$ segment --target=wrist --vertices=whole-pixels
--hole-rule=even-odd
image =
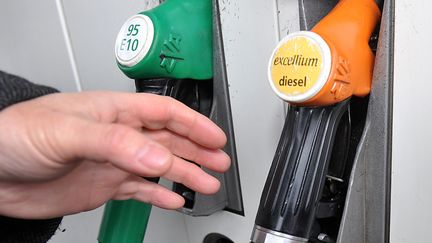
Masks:
[[[28,100],[44,95],[59,92],[55,89],[50,87],[34,84],[30,82],[23,78],[7,73],[0,71],[0,110],[5,108],[16,103]]]

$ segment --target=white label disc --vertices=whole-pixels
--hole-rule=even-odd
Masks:
[[[119,63],[124,66],[131,67],[135,65],[141,61],[146,55],[150,49],[153,41],[154,35],[154,28],[153,23],[149,17],[145,15],[138,14],[133,16],[127,20],[120,30],[117,36],[115,47],[116,58]]]

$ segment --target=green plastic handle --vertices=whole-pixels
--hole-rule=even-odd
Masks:
[[[126,201],[109,201],[106,205],[98,237],[98,241],[102,243],[142,243],[143,241],[151,211],[152,205],[133,200],[128,200]]]
[[[213,78],[213,56],[212,43],[213,39],[212,20],[212,0],[167,0],[156,8],[142,12],[130,18],[123,26],[117,38],[116,45],[116,55],[119,68],[129,77],[133,79],[160,78],[174,78],[181,79],[186,78],[202,80]]]

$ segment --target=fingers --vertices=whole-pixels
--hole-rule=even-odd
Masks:
[[[74,121],[69,121],[74,129],[64,129],[57,135],[61,137],[61,143],[56,143],[60,146],[64,146],[59,151],[67,151],[64,161],[68,161],[76,159],[86,159],[103,162],[109,161],[115,166],[130,173],[148,177],[156,177],[164,174],[170,169],[174,157],[170,151],[161,145],[145,136],[136,130],[119,124],[101,124],[79,119],[71,119]],[[81,132],[75,132],[77,128]]]
[[[86,136],[78,136],[77,133],[68,134],[60,133],[65,137],[70,137],[69,142],[65,145],[72,153],[70,156],[77,158],[84,158],[103,162],[108,161],[117,167],[132,174],[147,177],[155,177],[162,176],[170,180],[181,183],[194,190],[206,194],[210,194],[216,192],[219,188],[220,184],[218,180],[209,175],[200,168],[194,164],[186,161],[172,154],[168,149],[139,132],[126,126],[114,124],[100,124],[79,120],[77,120],[78,125],[73,126],[83,131],[79,134],[85,134]],[[213,151],[201,148],[193,144],[189,144],[189,148],[183,149],[190,152],[182,153],[188,157],[194,157],[202,164],[219,171],[223,171],[229,167],[229,159],[227,155],[220,151]],[[185,139],[178,136],[170,136],[175,142],[180,142]],[[180,146],[176,150],[182,150]]]
[[[184,199],[179,195],[171,191],[156,183],[150,182],[142,178],[136,176],[132,176],[120,186],[118,192],[114,195],[113,199],[118,200],[126,200],[132,198],[144,202],[152,204],[161,208],[168,209],[174,209],[181,208],[184,204]]]
[[[144,134],[153,140],[161,144],[170,150],[171,152],[179,157],[192,161],[201,165],[207,168],[217,172],[224,172],[229,169],[230,163],[230,159],[228,155],[221,150],[215,149],[209,149],[192,142],[184,137],[178,135],[167,130],[163,130],[153,131],[145,130]]]
[[[39,102],[63,112],[76,115],[77,114],[88,119],[105,123],[120,123],[137,128],[143,126],[149,129],[156,130],[164,128],[168,129],[201,145],[212,149],[221,148],[226,144],[226,137],[222,130],[206,117],[194,111],[182,103],[171,98],[157,95],[140,93],[138,94],[114,92],[83,92],[78,94],[71,94],[51,95],[50,97],[40,98]]]
[[[151,182],[132,174],[119,188],[113,199],[118,200],[125,200],[133,198],[134,199],[152,204],[159,207],[167,209],[174,209],[182,207],[184,204],[184,199],[179,195],[171,191],[156,183]],[[177,158],[170,170],[166,175],[166,178],[183,184],[195,191],[205,194],[211,194],[216,192],[219,190],[220,184],[218,180],[207,174],[194,164],[185,161],[179,158]]]
[[[131,121],[130,115],[137,117],[142,122],[143,126],[149,129],[156,130],[166,128],[203,146],[214,149],[220,148],[224,146],[226,142],[226,136],[222,130],[206,117],[191,109],[185,105],[171,98],[157,95],[147,94],[114,95],[115,103],[119,113],[124,114],[117,117],[120,121],[124,120]]]
[[[212,194],[217,192],[220,187],[220,183],[217,179],[203,171],[202,169],[195,164],[184,160],[176,156],[173,163],[171,167],[164,176],[166,178],[172,181],[178,182],[195,191],[205,194]]]

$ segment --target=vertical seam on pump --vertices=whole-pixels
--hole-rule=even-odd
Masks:
[[[275,28],[276,39],[276,43],[278,43],[280,39],[280,20],[279,16],[280,12],[279,7],[279,0],[274,0],[274,10],[276,14],[275,15],[275,22],[276,30]]]
[[[71,67],[76,87],[78,92],[82,91],[82,86],[78,70],[74,53],[72,45],[69,31],[67,25],[62,0],[55,0],[58,14],[63,35]]]
[[[189,229],[186,221],[185,215],[181,215],[182,219],[184,225],[186,230],[185,229],[186,233],[187,241],[190,243],[191,241]]]
[[[274,11],[275,15],[274,19],[275,25],[275,34],[276,40],[275,45],[281,40],[280,31],[280,13],[279,4],[279,0],[274,0]],[[284,121],[287,114],[288,104],[285,102],[281,102],[284,116]]]
[[[391,236],[391,206],[392,197],[391,199],[392,181],[392,176],[393,138],[393,115],[394,73],[394,68],[395,62],[394,58],[395,42],[395,20],[396,22],[395,13],[395,4],[396,0],[388,0],[390,1],[385,1],[383,9],[388,10],[388,18],[390,18],[389,25],[389,33],[390,37],[389,46],[389,53],[391,54],[389,57],[389,82],[388,113],[388,134],[389,138],[387,142],[386,171],[386,196],[386,200],[385,217],[384,221],[385,223],[384,242],[389,243]]]

